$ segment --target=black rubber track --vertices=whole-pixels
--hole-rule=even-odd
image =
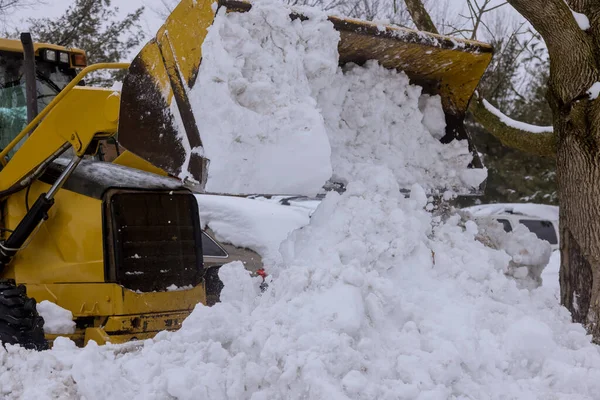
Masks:
[[[48,344],[44,336],[44,320],[37,312],[35,299],[27,297],[26,293],[26,289],[24,285],[16,285],[14,281],[10,280],[0,280],[0,341],[3,344],[17,344],[27,349],[44,350],[48,349]]]

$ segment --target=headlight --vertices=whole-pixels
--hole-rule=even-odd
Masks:
[[[57,52],[54,50],[45,49],[42,54],[43,58],[45,61],[56,62],[57,60]]]
[[[60,52],[59,55],[60,53],[59,59],[61,63],[69,63],[69,54],[65,52]]]

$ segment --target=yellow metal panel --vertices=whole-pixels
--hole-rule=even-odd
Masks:
[[[156,313],[139,315],[117,316],[112,316],[108,318],[104,326],[104,330],[110,334],[115,332],[126,333],[133,333],[157,331],[179,329],[184,319],[189,316],[190,311],[184,311],[182,312]]]
[[[91,340],[95,341],[99,345],[103,345],[110,341],[110,339],[106,332],[101,328],[86,328],[85,333],[84,346]],[[113,342],[116,343],[124,343],[124,341],[120,342]]]
[[[40,49],[49,49],[62,51],[71,53],[72,54],[85,54],[84,50],[76,48],[69,48],[62,46],[52,44],[44,43],[34,43],[34,50],[37,54]],[[22,44],[20,40],[16,39],[12,39],[0,38],[0,51],[20,52],[21,54],[23,51]]]
[[[206,303],[204,283],[202,283],[191,289],[178,291],[137,293],[114,283],[103,283],[37,284],[27,284],[28,295],[39,301],[46,300],[54,302],[60,306],[73,312],[75,317],[96,316],[126,315],[183,311],[190,311],[199,303]]]
[[[163,53],[169,52],[171,60],[166,60],[167,68],[173,68],[184,80],[188,87],[192,87],[197,75],[201,60],[201,47],[215,16],[212,5],[215,0],[182,0],[167,19],[162,28],[158,33],[156,38],[160,45]]]
[[[75,87],[50,111],[46,117],[29,137],[0,173],[0,191],[10,188],[66,142],[71,142],[79,149],[78,154],[83,153],[91,141],[98,132],[102,132],[109,136],[114,134],[117,129],[118,109],[119,105],[118,94],[111,90],[95,88]]]
[[[168,174],[163,170],[153,165],[147,161],[128,151],[125,151],[115,159],[112,163],[152,173],[163,176],[168,176]]]
[[[21,283],[84,282],[104,282],[103,246],[101,201],[96,199],[63,189],[58,192],[55,198],[55,205],[49,210],[49,219],[41,224],[29,243],[23,250],[19,251],[3,276],[9,276]],[[13,230],[26,214],[26,196],[28,192],[24,190],[7,198],[5,206],[4,227]],[[40,195],[48,190],[50,186],[37,180],[32,185],[28,195],[28,202],[30,207]]]

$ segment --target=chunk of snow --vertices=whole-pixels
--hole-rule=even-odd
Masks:
[[[200,132],[206,156],[210,160],[206,190],[212,192],[235,193],[316,194],[331,175],[330,148],[323,119],[311,94],[311,81],[322,80],[325,85],[337,69],[337,44],[340,34],[332,28],[325,14],[315,14],[306,22],[289,24],[289,9],[271,8],[271,12],[264,12],[265,7],[256,6],[257,12],[249,18],[240,13],[233,13],[224,19],[225,9],[221,9],[202,46],[203,57],[196,84],[189,94],[196,120],[202,122]]]
[[[432,136],[439,140],[446,134],[445,130],[446,126],[445,119],[445,115],[442,108],[441,99],[440,95],[432,96],[423,93],[419,99],[419,109],[423,115],[422,122]]]
[[[571,9],[571,11],[575,20],[580,28],[581,29],[585,31],[589,29],[591,27],[589,19],[585,14],[577,12]]]
[[[186,285],[179,287],[174,284],[172,284],[166,287],[166,291],[170,292],[173,291],[180,291],[193,289],[193,285]]]
[[[490,112],[496,116],[504,123],[510,127],[528,132],[535,133],[544,133],[553,131],[553,126],[538,126],[525,123],[512,119],[504,114],[499,110],[489,103],[487,100],[483,99],[483,104],[486,109]]]
[[[600,82],[595,82],[590,88],[587,92],[591,100],[595,100],[600,94]]]
[[[65,309],[50,301],[44,300],[37,304],[36,307],[39,314],[44,320],[44,332],[50,334],[73,334],[75,331],[76,324],[73,320],[73,315],[71,311]]]
[[[406,189],[417,183],[429,192],[440,189],[476,189],[487,175],[486,169],[467,169],[468,164],[473,160],[466,140],[442,144],[439,139],[445,132],[445,117],[438,97],[423,97],[419,86],[410,85],[406,74],[382,67],[373,59],[361,67],[354,65],[347,66],[332,78],[330,84],[319,90],[317,98],[325,119],[328,129],[334,180],[345,182],[352,181],[362,168],[362,164],[368,164],[372,162],[389,167],[394,173],[401,188]]]

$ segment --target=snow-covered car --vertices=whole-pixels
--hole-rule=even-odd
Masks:
[[[203,257],[205,272],[205,280],[207,301],[207,305],[214,305],[219,299],[219,295],[223,286],[218,276],[218,270],[223,265],[235,261],[239,261],[243,263],[247,270],[254,274],[258,274],[263,266],[260,255],[248,248],[235,246],[231,244],[219,242],[215,238],[215,234],[210,228],[206,227],[202,233],[202,243]]]
[[[500,203],[498,204],[489,204],[463,208],[462,210],[470,213],[476,219],[493,219],[502,224],[506,232],[511,232],[520,224],[524,225],[539,238],[550,243],[552,250],[559,250],[558,207],[556,206],[528,203]]]

